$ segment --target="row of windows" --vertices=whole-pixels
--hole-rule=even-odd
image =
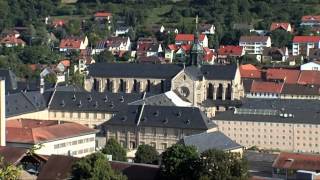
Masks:
[[[65,148],[63,147],[71,146],[79,144],[86,143],[94,141],[94,137],[90,137],[92,138],[87,138],[76,140],[63,143],[56,144],[54,145],[54,149]]]
[[[249,123],[251,123],[251,125],[257,125],[259,126],[261,125],[268,126],[266,125],[273,126],[279,127],[281,124],[283,127],[287,126],[291,127],[292,125],[293,124],[281,123],[275,123],[261,122],[246,122],[230,121],[221,121],[222,124],[236,124],[234,125],[238,124],[243,125],[241,124],[249,125]],[[310,124],[309,125],[303,124],[297,124],[296,127],[305,127],[314,128],[318,128],[318,125],[314,125]],[[216,121],[216,123],[219,123],[219,121]]]
[[[285,146],[286,145],[292,146],[291,145],[293,144],[290,142],[282,142],[282,143],[270,141],[271,142],[263,141],[263,145],[281,145],[281,144]],[[304,143],[300,144],[301,143],[296,143],[296,146],[302,146],[306,147],[304,146],[315,147],[319,147],[319,144],[311,144],[313,143],[308,144]],[[261,143],[261,141],[251,141],[252,144],[256,144],[260,145]],[[239,142],[240,144],[245,142],[246,143],[248,144],[249,142],[248,140],[244,141],[240,140]]]
[[[72,151],[71,154],[73,156],[83,154],[90,153],[94,152],[94,147],[89,147],[91,148],[87,148],[76,151]]]
[[[61,117],[64,118],[90,118],[90,114],[94,114],[91,117],[95,119],[99,118],[98,117],[98,114],[100,115],[101,119],[109,118],[108,117],[109,114],[104,114],[100,113],[102,114],[97,113],[83,113],[83,114],[80,112],[72,112],[74,113],[70,112],[70,113],[68,112],[64,113],[66,112],[61,112]],[[55,118],[57,117],[57,112],[53,112],[54,119]],[[68,117],[65,115],[68,114]]]
[[[151,142],[149,145],[157,149],[163,150],[167,149],[168,145],[167,143],[162,143],[158,144],[158,148],[157,145],[157,143],[155,142]],[[130,149],[134,149],[137,148],[136,142],[134,141],[130,141],[129,144],[128,148]],[[121,146],[126,148],[126,144],[125,141],[121,140],[120,139],[120,144]],[[138,145],[144,145],[145,143],[144,141],[140,141],[140,144]]]
[[[151,131],[151,135],[154,136],[162,136],[167,137],[168,135],[168,129],[166,128],[152,128]],[[135,134],[136,132],[136,130],[131,128],[123,128],[122,127],[120,136],[123,135],[125,136],[127,132],[129,132]],[[174,129],[174,133],[173,133],[175,137],[184,136],[184,134],[190,134],[188,133],[184,133],[184,130]],[[141,128],[140,131],[139,130],[141,136],[147,135],[146,134],[146,132],[145,128]],[[114,134],[118,131],[115,129],[110,128],[109,131],[110,135]]]

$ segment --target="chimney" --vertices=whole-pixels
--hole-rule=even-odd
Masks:
[[[5,104],[5,81],[6,80],[2,79],[0,81],[0,146],[6,146],[6,126],[5,109],[6,111]]]

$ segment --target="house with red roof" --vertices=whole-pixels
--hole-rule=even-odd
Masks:
[[[261,69],[258,68],[251,64],[247,64],[243,65],[240,65],[239,70],[240,70],[241,78],[244,79],[261,79]]]
[[[316,154],[307,154],[297,153],[281,152],[274,161],[272,165],[273,171],[273,177],[275,178],[288,179],[299,179],[303,180],[312,179],[320,179],[320,155]]]
[[[282,82],[275,82],[261,81],[253,80],[252,85],[251,83],[250,94],[246,96],[250,98],[276,98],[280,97],[280,95],[284,86],[284,83]]]
[[[112,15],[112,13],[103,11],[99,12],[96,12],[94,15],[95,22],[96,21],[101,21],[99,22],[104,21],[110,23],[111,23]]]
[[[16,31],[11,31],[13,32],[8,33],[2,38],[0,39],[0,43],[2,46],[9,47],[14,47],[19,46],[23,47],[27,44],[20,38],[20,33]]]
[[[60,155],[68,155],[78,157],[82,157],[95,152],[95,142],[96,130],[92,129],[80,124],[74,123],[66,123],[59,121],[41,120],[23,119],[7,120],[6,123],[6,132],[7,130],[6,138],[7,146],[25,148],[29,149],[32,147],[38,147],[35,151],[36,154],[47,155],[55,154]]]
[[[294,56],[301,55],[305,56],[309,56],[310,52],[310,49],[316,48],[319,49],[320,47],[320,36],[295,36],[293,40],[292,47],[292,55]]]
[[[138,59],[140,57],[159,56],[161,52],[162,54],[164,51],[161,43],[157,42],[158,41],[152,38],[141,38],[138,40],[137,47],[137,55]]]
[[[289,69],[282,69],[268,68],[266,72],[266,79],[269,81],[281,81],[286,83],[287,84],[296,84],[298,81],[300,75],[300,71],[299,70]]]
[[[62,39],[59,46],[59,51],[62,52],[66,52],[72,50],[83,50],[87,48],[88,44],[88,40],[87,36],[83,37],[71,37]]]
[[[189,45],[193,44],[194,40],[194,34],[177,34],[175,38],[175,44],[178,45]],[[204,34],[200,34],[199,39],[200,44],[204,47],[208,47],[208,37]]]
[[[241,36],[239,42],[239,46],[243,47],[245,52],[249,54],[253,54],[260,55],[263,53],[263,49],[266,47],[271,47],[271,38],[268,36],[263,36],[254,35],[250,36]]]
[[[273,22],[270,27],[270,32],[280,29],[281,30],[283,30],[291,33],[292,31],[293,33],[293,30],[290,23],[286,22]]]
[[[225,46],[220,46],[217,53],[218,62],[225,64],[226,63],[230,62],[230,59],[233,58],[239,59],[241,57],[245,54],[244,48],[240,46],[227,45]]]
[[[316,26],[320,26],[320,15],[305,15],[307,16],[303,16],[301,19],[301,21],[300,25],[303,26],[307,26],[311,27]]]

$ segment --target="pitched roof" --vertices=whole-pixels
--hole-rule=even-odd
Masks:
[[[297,83],[297,82],[299,78],[300,72],[299,70],[285,69],[277,69],[269,68],[267,71],[266,75],[268,80],[284,80],[285,84],[286,83],[292,84]]]
[[[260,79],[261,77],[261,70],[254,66],[255,65],[249,64],[244,64],[246,65],[241,65],[239,69],[240,71],[241,77],[244,78],[255,78]]]
[[[293,39],[293,43],[319,43],[320,41],[320,36],[295,36]]]
[[[302,16],[301,20],[302,22],[305,21],[310,21],[308,22],[313,21],[320,21],[320,15],[305,15],[307,16]]]
[[[175,41],[194,41],[194,34],[177,34],[175,38]],[[199,40],[202,41],[205,39],[206,35],[202,34],[199,36]]]
[[[0,146],[0,156],[2,156],[3,157],[5,162],[10,164],[17,165],[21,159],[25,156],[28,150],[24,148],[12,147],[4,146]]]
[[[282,22],[273,22],[270,27],[270,31],[273,31],[280,28],[286,30],[287,32],[290,25],[290,23]]]
[[[278,93],[278,94],[282,92],[282,90],[284,83],[269,82],[259,81],[253,81],[251,87],[250,92],[254,92],[267,93]]]
[[[237,65],[233,64],[231,65],[203,65],[201,68],[202,73],[203,73],[205,78],[211,80],[233,80],[235,77],[237,70]]]
[[[35,144],[67,138],[78,136],[80,135],[91,134],[95,133],[95,130],[79,124],[75,123],[64,123],[59,125],[57,121],[53,121],[54,123],[47,122],[47,120],[43,121],[39,120],[23,119],[19,119],[15,120],[10,120],[6,122],[6,127],[7,131],[6,142],[17,143]],[[25,123],[22,121],[31,121],[31,123]]]
[[[232,140],[220,131],[215,131],[213,132],[208,133],[206,132],[202,133],[183,137],[183,143],[190,146],[192,145],[196,147],[199,152],[200,153],[207,150],[211,149],[226,150],[224,151],[236,149],[243,147],[241,145]]]
[[[275,160],[272,166],[274,168],[286,169],[295,170],[299,170],[316,171],[320,171],[320,155],[310,154],[303,154],[295,153],[281,152]]]
[[[320,85],[309,85],[291,84],[284,84],[284,86],[282,90],[282,94],[297,95],[320,95]]]
[[[9,36],[11,35],[7,36],[1,39],[0,42],[2,44],[6,44],[17,45],[15,44],[19,45],[23,45],[27,44],[22,40],[23,39],[17,38],[14,36]]]
[[[241,56],[243,53],[243,47],[239,46],[236,46],[229,45],[225,46],[220,46],[219,50],[218,48],[218,53],[219,55],[234,56]]]
[[[63,67],[70,67],[70,60],[63,60],[59,62],[61,63],[65,66]]]
[[[66,38],[61,40],[59,47],[60,48],[66,48],[79,49],[81,45],[81,42],[84,40],[81,38],[76,37],[72,37],[70,38]]]
[[[169,44],[168,47],[169,49],[174,51],[178,50],[178,46],[174,44]]]
[[[184,129],[189,129],[206,130],[213,127],[216,127],[216,124],[209,120],[209,119],[200,109],[193,107],[187,107],[165,106],[140,106],[130,105],[124,110],[118,113],[108,121],[104,123],[105,125],[130,126],[155,127],[177,128]]]
[[[55,19],[52,21],[52,25],[55,26],[64,26],[66,22],[64,21],[66,20],[60,19]]]
[[[55,155],[51,155],[47,162],[45,163],[40,172],[37,178],[39,180],[47,180],[50,176],[50,179],[68,179],[71,177],[72,167],[74,163],[79,159],[71,156]]]
[[[306,71],[301,71],[298,81],[298,84],[315,84],[320,85],[320,71],[314,71],[304,70]]]
[[[96,17],[111,17],[112,15],[112,13],[108,12],[97,12],[93,15]]]
[[[250,36],[241,36],[239,41],[242,42],[265,42],[271,37],[267,36],[261,36],[254,35]]]

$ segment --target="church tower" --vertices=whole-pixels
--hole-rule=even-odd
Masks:
[[[204,53],[202,45],[200,43],[199,39],[198,22],[198,16],[196,16],[196,29],[194,35],[194,40],[193,44],[191,48],[190,54],[190,58],[189,65],[192,65],[200,67],[203,61],[203,57]]]

